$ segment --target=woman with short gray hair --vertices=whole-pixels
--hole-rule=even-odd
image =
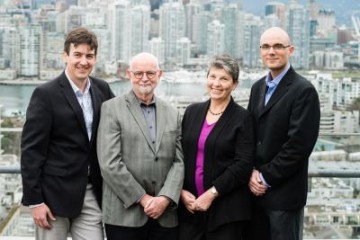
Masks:
[[[238,86],[239,67],[237,61],[228,55],[217,55],[210,61],[207,76],[207,88],[209,95],[209,100],[199,103],[194,103],[187,108],[184,115],[182,125],[182,145],[184,154],[185,172],[185,178],[181,198],[181,204],[179,210],[179,224],[180,240],[195,240],[199,239],[212,240],[239,240],[244,239],[243,230],[245,223],[251,216],[251,197],[247,184],[253,168],[253,157],[255,149],[251,114],[246,110],[237,104],[230,94]]]

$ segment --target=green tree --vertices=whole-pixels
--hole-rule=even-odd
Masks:
[[[358,111],[360,112],[360,97],[356,98],[355,98],[349,108],[349,110],[354,111]],[[358,123],[360,124],[360,113],[359,115]]]
[[[360,111],[360,97],[356,98],[355,98],[352,103],[350,107],[351,110],[356,110]]]
[[[20,134],[16,132],[2,132],[3,137],[1,139],[1,147],[3,151],[3,153],[8,154],[14,154],[18,156],[19,156],[20,152]],[[12,128],[17,127],[18,123],[18,117],[6,117],[5,119],[4,117],[2,124],[0,125],[4,128]]]

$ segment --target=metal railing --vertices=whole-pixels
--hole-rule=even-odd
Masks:
[[[331,178],[335,177],[342,178],[360,178],[360,170],[328,170],[322,169],[320,170],[309,170],[309,178],[313,177],[320,178]],[[0,174],[20,174],[20,167],[18,166],[0,166]]]
[[[360,178],[360,170],[327,170],[323,169],[321,170],[309,170],[309,181],[313,178]],[[0,175],[3,174],[20,174],[20,166],[0,166]],[[20,236],[0,236],[0,239],[13,240],[24,240],[33,239],[32,237]],[[327,238],[322,238],[322,240],[325,240],[329,238]],[[309,240],[311,239],[304,238],[304,240]],[[353,226],[353,227],[358,228],[357,226]],[[68,240],[71,240],[71,238],[68,238]],[[318,216],[321,217],[321,214]]]
[[[348,178],[350,182],[352,177],[353,179],[360,178],[360,163],[359,161],[356,167],[345,165],[344,169],[337,165],[335,168],[328,168],[327,165],[313,165],[316,167],[309,167],[309,190],[313,187],[315,188],[317,180],[313,179],[322,178],[328,178],[330,182],[332,179],[330,178],[343,178],[346,182]],[[312,213],[314,212],[308,213],[306,221],[304,221],[304,226],[308,226],[312,224],[313,221],[317,219],[315,226],[321,226],[321,218],[324,218],[326,220],[329,218],[337,218],[344,223],[339,227],[345,227],[352,228],[356,234],[360,234],[360,226],[358,225],[360,222],[360,215],[355,215],[359,219],[354,226],[348,224],[348,219],[352,213],[345,213],[333,211],[334,212],[325,210],[321,212]],[[358,142],[360,138],[360,133],[321,133],[319,136],[327,138],[334,138],[338,137],[343,139],[349,137],[350,141],[352,137],[356,137],[356,142]],[[0,165],[0,174],[21,174],[21,169],[20,165],[16,163],[16,165]],[[0,239],[23,240],[34,239],[30,237],[11,236],[6,237],[4,236],[0,236]],[[321,203],[313,202],[313,206],[324,208],[328,208],[328,199]],[[346,156],[351,152],[349,147],[348,149],[346,145],[341,146],[343,147],[346,153]],[[309,240],[312,238],[309,235],[303,238]],[[16,133],[17,135],[20,129],[16,129]],[[343,160],[347,160],[347,156],[341,159]],[[11,129],[5,129],[9,132],[11,132]],[[334,216],[335,213],[340,216]],[[324,226],[329,224],[325,223],[324,222]],[[339,199],[345,201],[347,198],[345,199]],[[344,238],[337,238],[340,239],[346,239]],[[328,238],[321,238],[324,239],[330,239]],[[356,150],[359,151],[359,148]],[[15,162],[9,163],[11,164]],[[323,181],[327,181],[326,179]]]

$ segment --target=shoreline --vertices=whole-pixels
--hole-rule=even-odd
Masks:
[[[39,85],[47,82],[52,80],[40,80],[38,79],[34,80],[20,79],[17,79],[13,80],[0,80],[0,85]],[[105,81],[110,84],[110,83],[126,81],[126,79],[102,79]]]

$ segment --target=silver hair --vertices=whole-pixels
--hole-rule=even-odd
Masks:
[[[214,67],[214,68],[223,69],[230,75],[235,83],[238,82],[239,72],[240,70],[238,61],[229,55],[227,54],[221,54],[213,57],[210,61],[208,65],[208,70],[207,75],[209,75],[209,73],[210,69]]]
[[[132,57],[129,62],[129,68],[131,69],[133,65],[134,61],[141,59],[144,57],[146,57],[150,58],[155,62],[157,69],[160,69],[159,62],[158,58],[156,57],[152,54],[146,52],[142,52]]]

